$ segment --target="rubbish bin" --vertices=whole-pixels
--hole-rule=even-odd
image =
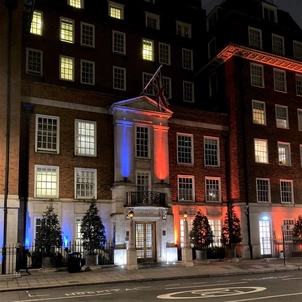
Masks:
[[[285,252],[281,251],[279,253],[279,258],[284,258],[284,253]]]
[[[73,252],[73,253],[68,254],[68,271],[69,273],[80,272],[81,268],[81,253],[77,252]]]

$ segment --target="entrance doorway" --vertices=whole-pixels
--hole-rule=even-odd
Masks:
[[[268,220],[260,220],[259,223],[259,230],[260,242],[260,246],[261,256],[270,256],[272,255],[271,244],[270,222],[269,220]]]
[[[136,243],[137,259],[139,263],[148,262],[155,262],[156,257],[155,256],[155,222],[136,222]]]

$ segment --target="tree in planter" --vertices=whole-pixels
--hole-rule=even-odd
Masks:
[[[91,202],[89,207],[84,216],[82,220],[81,226],[81,230],[83,242],[83,246],[89,255],[94,255],[96,249],[104,248],[106,241],[106,235],[105,228],[102,222],[101,218],[98,214],[98,210],[96,205],[96,201],[93,199]]]
[[[296,239],[298,239],[302,240],[302,216],[300,215],[299,215],[297,220],[294,226],[293,231],[293,236],[298,238]]]
[[[241,228],[239,219],[234,211],[234,207],[231,205],[229,205],[228,210],[225,216],[224,222],[222,228],[221,239],[221,243],[230,250],[234,253],[236,244],[242,242]]]
[[[213,243],[213,240],[214,236],[210,225],[207,216],[202,213],[198,211],[192,223],[192,228],[189,235],[191,244],[193,244],[196,250],[206,250],[211,243]],[[206,257],[206,254],[203,256]]]

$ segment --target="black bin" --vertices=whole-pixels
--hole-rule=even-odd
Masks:
[[[73,253],[68,254],[68,271],[69,273],[80,272],[81,268],[81,253],[77,252],[73,252]]]

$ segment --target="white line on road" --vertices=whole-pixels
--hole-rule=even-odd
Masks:
[[[294,278],[290,278],[282,279],[283,281],[294,280],[298,280],[302,279],[302,277],[298,277]]]
[[[166,290],[177,289],[193,288],[194,287],[206,287],[211,286],[209,287],[217,286],[217,284],[204,284],[206,285],[186,286],[180,287],[176,287],[166,288]],[[224,285],[234,285],[241,284],[245,284],[248,282],[237,282],[233,283],[220,283],[219,286]]]

